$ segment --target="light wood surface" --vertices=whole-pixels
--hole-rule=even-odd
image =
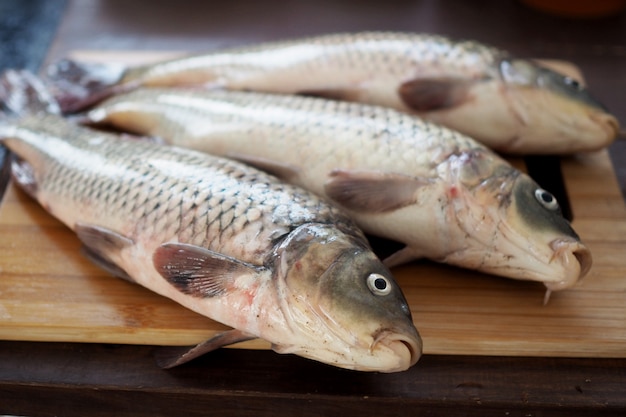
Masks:
[[[424,353],[436,354],[587,357],[626,357],[626,259],[623,254],[626,241],[626,211],[608,154],[600,152],[566,159],[561,163],[574,217],[573,226],[589,246],[594,257],[593,268],[583,283],[575,288],[553,294],[548,305],[542,306],[544,290],[542,284],[504,279],[424,261],[397,268],[393,271],[410,303],[415,322],[424,340]],[[78,238],[21,191],[10,185],[0,207],[0,340],[93,342],[139,344],[186,345],[199,342],[226,328],[145,289],[107,275],[80,255]],[[259,340],[243,343],[238,347],[267,349],[270,345]],[[96,58],[103,60],[103,54],[93,53]]]

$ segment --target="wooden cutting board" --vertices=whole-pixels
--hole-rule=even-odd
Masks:
[[[594,265],[585,280],[575,288],[553,294],[548,305],[543,305],[544,286],[537,283],[510,280],[423,261],[396,268],[393,271],[409,302],[416,325],[422,335],[425,353],[435,354],[586,357],[626,357],[626,209],[607,151],[563,159],[562,168],[574,218],[573,225],[594,255]],[[24,193],[10,184],[0,206],[0,340],[95,342],[135,344],[184,345],[197,343],[227,328],[140,287],[110,276],[79,255],[79,242],[72,232],[47,213]],[[86,52],[77,55],[98,60],[115,60],[133,63],[161,58],[163,55]],[[236,347],[268,349],[269,344],[257,340],[243,343]],[[576,73],[575,68],[561,63],[567,71]]]

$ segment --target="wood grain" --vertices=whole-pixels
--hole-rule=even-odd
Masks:
[[[585,281],[576,288],[554,294],[548,306],[542,306],[543,286],[537,283],[514,281],[424,261],[397,268],[393,271],[406,295],[424,342],[424,351],[429,354],[585,357],[626,357],[626,261],[623,256],[626,239],[626,211],[607,152],[600,152],[564,159],[562,168],[574,218],[573,225],[594,254],[594,266]],[[48,214],[24,193],[10,185],[0,207],[0,340],[94,342],[154,345],[184,345],[197,343],[227,327],[192,312],[147,290],[110,276],[91,264],[79,254],[79,242],[72,232]],[[119,60],[137,62],[164,57],[150,54],[109,55],[98,52],[81,52],[78,56],[108,61],[114,56]],[[268,343],[259,340],[239,344],[243,348],[268,349]]]

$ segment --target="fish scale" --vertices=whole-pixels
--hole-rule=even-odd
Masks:
[[[66,163],[69,154],[58,160],[46,157],[46,176],[38,179],[38,191],[45,200],[64,198],[68,205],[79,204],[86,213],[93,213],[94,218],[105,212],[113,218],[132,219],[130,223],[135,225],[132,235],[149,230],[161,220],[175,230],[173,237],[181,233],[186,225],[182,223],[183,203],[194,207],[192,244],[203,245],[219,251],[232,235],[240,233],[234,226],[245,227],[256,224],[257,216],[250,222],[234,222],[234,219],[241,219],[252,206],[257,210],[281,211],[282,207],[294,204],[302,206],[297,210],[284,210],[287,216],[277,216],[270,220],[265,218],[267,230],[271,230],[272,221],[286,232],[296,224],[313,221],[328,222],[332,218],[347,229],[353,226],[351,221],[338,210],[318,199],[304,198],[298,188],[276,182],[267,175],[254,171],[246,172],[228,160],[206,161],[206,155],[181,154],[164,147],[158,147],[111,138],[105,133],[85,132],[93,136],[101,135],[107,139],[93,146],[81,138],[75,141],[71,139],[75,133],[62,128],[54,117],[37,116],[33,118],[26,118],[20,122],[21,129],[30,130],[47,124],[52,134],[63,137],[79,151],[75,159],[88,158],[87,162],[81,162],[77,168]],[[117,175],[113,175],[108,166],[87,169],[93,152],[101,152],[108,158],[114,158],[122,168],[117,168]],[[197,189],[192,183],[183,190],[176,190],[176,182],[184,178],[197,176]],[[62,218],[62,203],[50,203]],[[198,175],[209,172],[213,177],[210,181]],[[154,237],[162,230],[155,226]],[[261,259],[245,259],[258,264]],[[190,166],[195,168],[189,173],[184,171]],[[141,151],[142,157],[134,156]],[[71,219],[65,222],[72,226]]]
[[[259,67],[291,68],[291,62],[304,62],[304,66],[313,69],[320,67],[355,69],[359,68],[364,72],[381,72],[406,75],[406,68],[411,68],[414,63],[424,61],[449,65],[456,69],[453,73],[465,74],[468,69],[476,68],[474,72],[479,73],[501,54],[497,49],[485,46],[475,42],[455,42],[443,37],[426,34],[422,35],[388,32],[371,32],[365,33],[328,35],[274,43],[270,45],[248,46],[230,49],[224,53],[218,52],[210,56],[196,56],[181,60],[174,60],[156,67],[142,67],[130,70],[125,78],[134,80],[140,73],[142,77],[157,79],[183,71],[190,71],[209,66],[220,76],[232,71],[233,67],[240,69],[242,73],[254,71]],[[379,50],[379,43],[383,43],[387,47],[385,53],[367,54],[370,49]],[[286,64],[284,58],[293,56]],[[271,57],[284,59],[279,60]]]

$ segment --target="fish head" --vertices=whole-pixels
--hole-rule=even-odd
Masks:
[[[618,136],[620,128],[618,120],[599,102],[593,97],[580,81],[527,60],[504,58],[499,63],[500,77],[504,84],[503,94],[506,104],[517,120],[515,132],[507,145],[506,152],[545,153],[565,153],[596,150],[607,146]]]
[[[592,264],[592,257],[589,249],[581,240],[570,224],[563,216],[557,199],[548,191],[542,188],[527,175],[519,175],[516,179],[512,189],[512,201],[508,211],[509,223],[520,231],[521,239],[525,238],[527,247],[532,256],[528,257],[536,264],[535,268],[542,273],[544,277],[542,281],[550,291],[566,289],[576,285],[589,271]]]
[[[587,274],[593,262],[588,247],[583,244],[571,225],[563,216],[556,198],[525,174],[504,162],[496,163],[500,158],[482,153],[478,153],[470,158],[474,162],[465,162],[459,170],[465,191],[460,202],[456,203],[455,215],[460,228],[460,234],[456,239],[462,243],[445,261],[472,267],[481,271],[512,278],[542,282],[551,291],[572,287]],[[495,167],[487,168],[495,163]]]
[[[274,343],[273,349],[281,353],[293,353],[339,367],[363,371],[395,372],[405,370],[416,363],[421,354],[422,346],[420,337],[414,325],[408,304],[402,292],[389,271],[373,253],[362,238],[358,239],[333,227],[319,224],[308,224],[298,228],[283,242],[278,252],[278,276],[280,281],[281,307],[291,333],[287,343]]]

